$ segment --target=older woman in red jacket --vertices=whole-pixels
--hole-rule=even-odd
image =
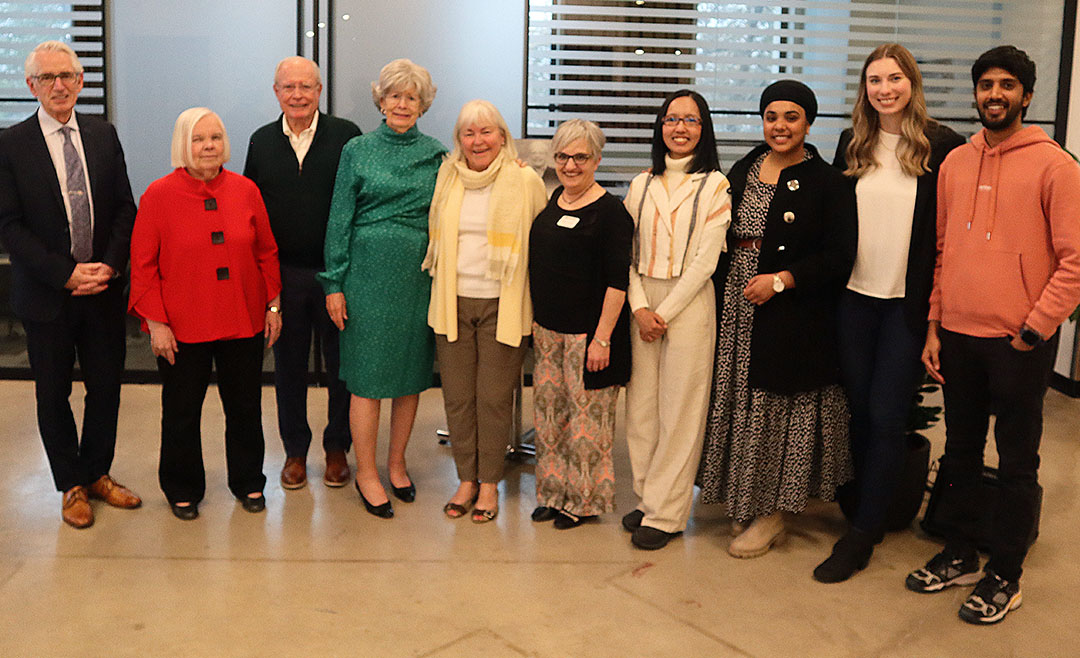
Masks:
[[[277,250],[261,195],[252,181],[223,169],[231,151],[222,120],[208,108],[191,108],[180,114],[174,128],[171,155],[174,172],[152,183],[141,199],[131,243],[131,289],[129,312],[143,320],[143,330],[149,332],[162,380],[162,438],[158,480],[177,518],[196,519],[205,488],[200,429],[201,411],[213,364],[217,365],[218,387],[226,419],[225,441],[229,488],[249,513],[265,509],[260,388],[264,343],[272,344],[280,332],[280,278]]]

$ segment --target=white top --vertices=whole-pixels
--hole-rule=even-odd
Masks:
[[[298,161],[298,166],[302,168],[303,161],[312,143],[315,133],[319,117],[318,112],[316,112],[309,126],[298,134],[294,133],[289,125],[285,115],[282,116],[282,126],[284,134],[288,137]]]
[[[905,297],[905,284],[917,187],[917,177],[905,174],[895,153],[901,136],[879,131],[878,142],[874,150],[874,157],[879,166],[860,177],[856,185],[858,220],[858,246],[856,260],[847,286],[849,290],[872,297],[885,299]]]
[[[46,112],[43,107],[39,107],[37,115],[42,132],[57,175],[67,217],[69,225],[69,236],[71,229],[71,205],[67,188],[67,174],[63,151],[64,137],[61,129],[66,126],[72,127],[71,140],[82,163],[86,185],[87,200],[89,205],[91,226],[91,235],[93,235],[94,217],[94,207],[91,190],[90,173],[88,169],[80,131],[77,122],[74,110],[67,123],[62,124]]]
[[[500,280],[487,278],[488,262],[488,208],[493,186],[489,185],[483,188],[464,191],[458,228],[457,281],[457,296],[482,299],[499,298]]]

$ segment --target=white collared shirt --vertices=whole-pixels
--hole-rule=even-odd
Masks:
[[[298,134],[294,133],[289,125],[286,117],[282,115],[282,126],[283,132],[288,138],[298,160],[298,166],[302,169],[303,162],[311,145],[316,131],[319,115],[317,111],[313,117],[311,124],[305,129]]]
[[[56,172],[69,225],[69,235],[71,230],[71,205],[67,188],[67,175],[63,151],[64,139],[62,128],[66,126],[72,127],[71,140],[82,163],[86,184],[86,192],[90,210],[91,236],[94,224],[94,206],[92,196],[90,174],[88,169],[80,130],[77,123],[74,110],[66,124],[62,124],[39,106],[37,117],[52,161]]]

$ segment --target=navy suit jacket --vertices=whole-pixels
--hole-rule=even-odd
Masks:
[[[23,320],[46,322],[56,319],[70,293],[65,286],[76,264],[70,254],[69,225],[56,172],[36,114],[0,133],[0,238],[10,256],[12,272],[11,305],[16,315]],[[114,126],[99,118],[76,113],[82,140],[94,211],[93,261],[108,264],[120,275],[110,283],[110,288],[122,288],[129,258],[130,238],[136,212],[122,149]]]

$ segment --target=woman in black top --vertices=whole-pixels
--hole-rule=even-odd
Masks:
[[[551,142],[561,187],[555,190],[546,208],[536,217],[530,232],[529,269],[534,321],[534,404],[536,433],[536,482],[538,506],[531,515],[534,521],[553,520],[558,529],[574,528],[591,517],[614,510],[614,472],[612,451],[618,390],[630,377],[629,313],[625,302],[628,283],[633,223],[622,203],[599,186],[594,179],[605,137],[593,122],[574,119],[561,124]]]
[[[876,541],[880,541],[904,465],[908,414],[924,371],[920,358],[926,334],[936,254],[936,174],[949,151],[964,143],[964,138],[928,117],[919,68],[913,55],[900,44],[882,44],[865,60],[853,112],[853,126],[843,131],[833,163],[847,175],[856,189],[859,230],[857,258],[839,305],[839,353],[842,378],[851,406],[851,434],[855,468],[855,506],[850,528],[835,545],[831,556],[815,569],[814,578],[822,582],[842,582],[867,564]]]

